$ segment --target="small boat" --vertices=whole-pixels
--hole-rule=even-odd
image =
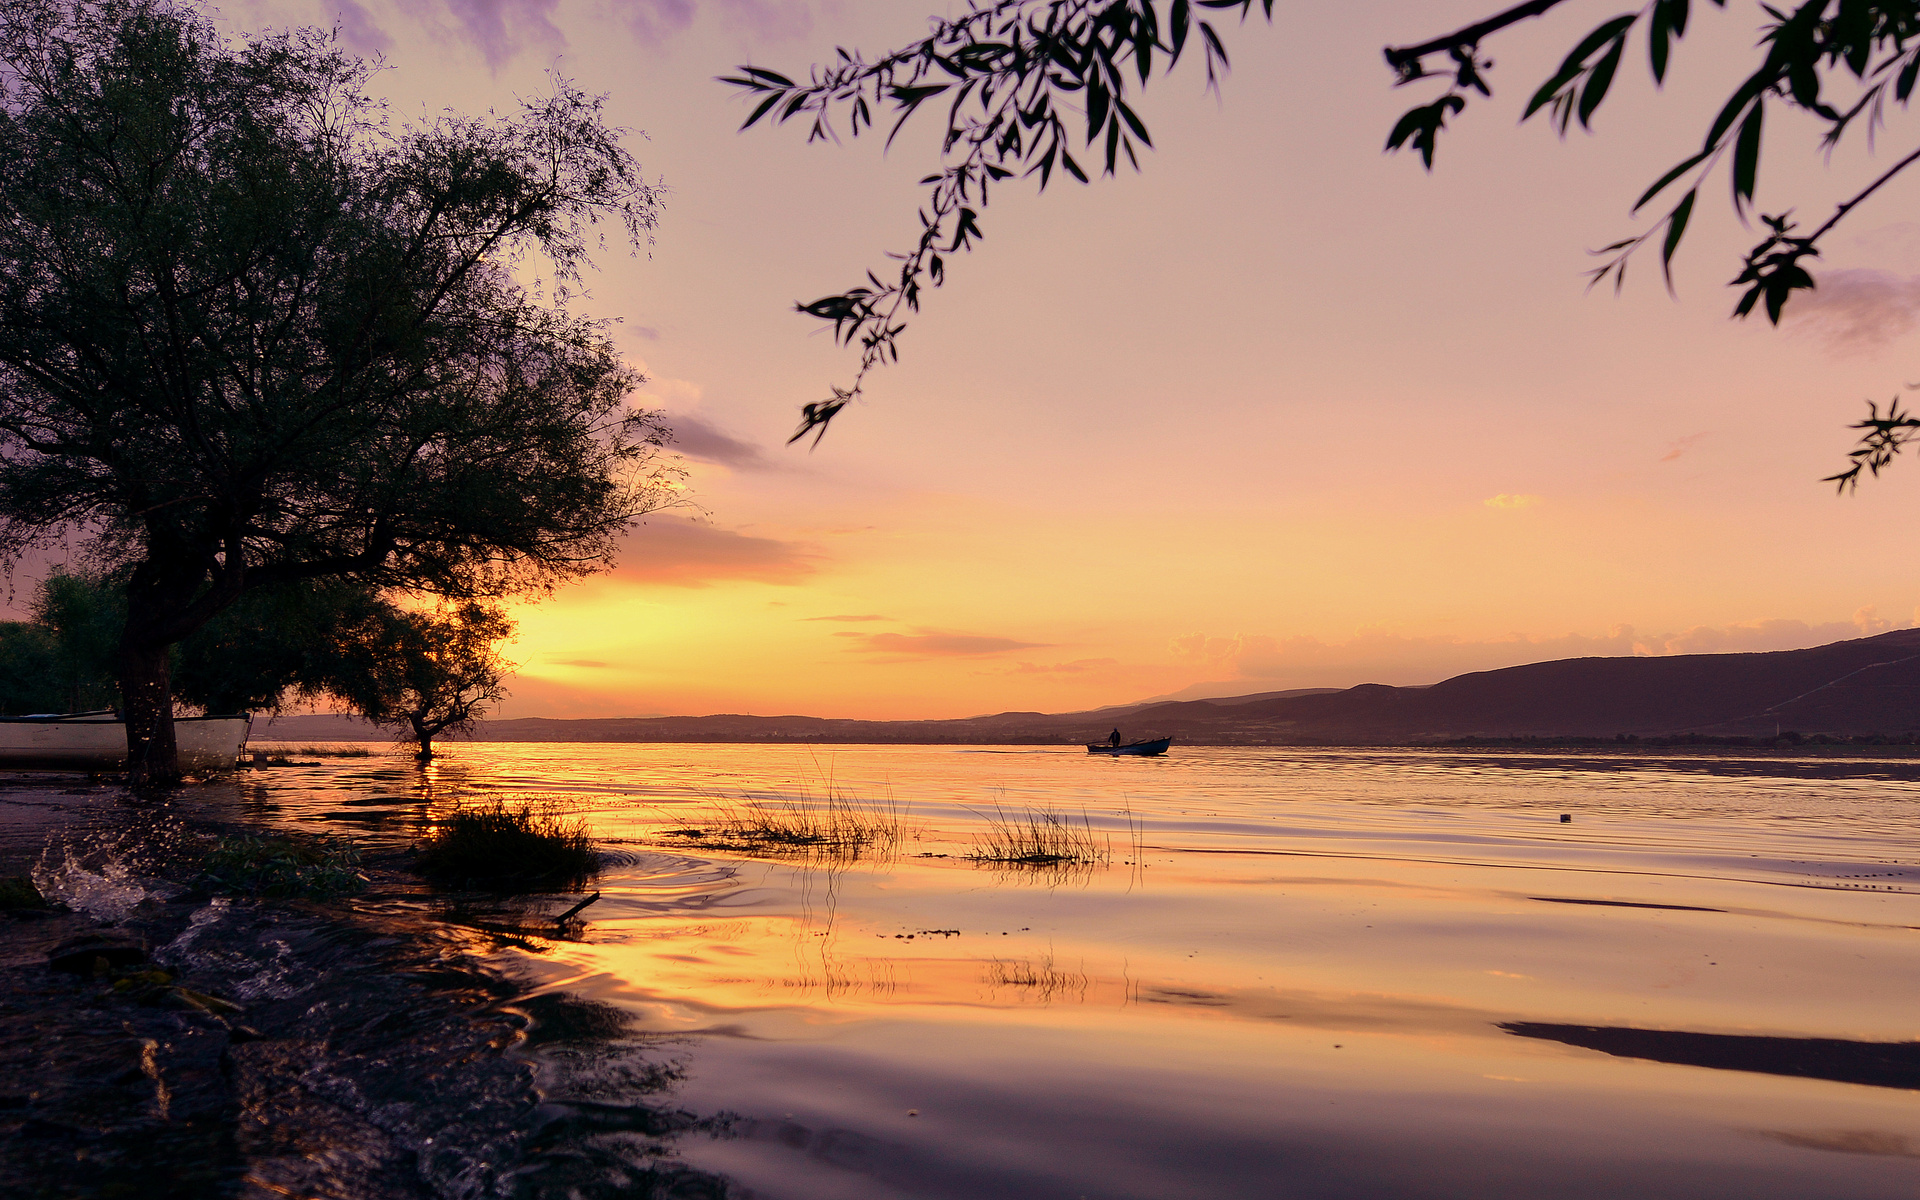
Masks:
[[[0,769],[116,770],[125,768],[127,753],[126,725],[111,709],[77,714],[38,714],[21,717],[0,717]],[[249,714],[175,718],[174,725],[180,767],[188,772],[234,768],[250,729]]]
[[[1087,744],[1087,751],[1092,754],[1155,756],[1165,753],[1171,744],[1172,737],[1138,741],[1119,745],[1104,743]]]

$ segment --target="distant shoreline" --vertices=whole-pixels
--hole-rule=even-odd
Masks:
[[[1897,736],[1867,735],[1851,738],[1818,735],[1799,740],[1693,736],[1615,738],[1569,737],[1466,738],[1437,740],[1369,741],[1229,741],[1194,738],[1176,739],[1173,752],[1183,749],[1236,749],[1493,751],[1498,750],[1575,750],[1623,755],[1685,751],[1748,750],[1780,756],[1798,755],[1920,757],[1920,736],[1906,734]],[[461,743],[579,745],[774,745],[869,747],[1017,747],[1078,749],[1084,743],[1051,739],[934,739],[797,736],[730,737],[712,736],[642,737],[572,737],[490,736],[484,729],[475,735],[441,740]],[[341,742],[395,744],[395,736],[382,731],[307,735],[268,730],[257,734],[249,743],[294,746]]]
[[[1128,738],[1172,736],[1179,746],[1415,747],[1584,749],[1784,748],[1798,752],[1821,746],[1893,747],[1920,744],[1920,628],[1794,651],[1561,660],[1458,676],[1424,688],[1364,684],[1342,690],[1310,689],[1188,701],[1159,701],[1061,713],[1014,711],[955,719],[889,721],[785,715],[722,714],[668,717],[498,719],[480,722],[472,741],[1070,746],[1105,740],[1116,727]],[[278,718],[254,735],[284,741],[383,741],[390,735],[350,716],[314,714]]]

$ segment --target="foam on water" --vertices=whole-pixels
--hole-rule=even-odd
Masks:
[[[133,872],[122,851],[122,838],[110,837],[78,843],[61,837],[51,841],[29,873],[42,896],[104,922],[113,923],[125,920],[150,893]]]

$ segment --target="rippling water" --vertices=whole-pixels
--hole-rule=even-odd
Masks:
[[[1845,1197],[1915,1196],[1920,1181],[1920,760],[1178,748],[1165,759],[1094,759],[1068,748],[464,744],[425,774],[396,760],[343,760],[274,772],[255,794],[265,817],[381,838],[408,838],[447,804],[494,796],[551,796],[585,816],[612,856],[584,936],[504,952],[541,988],[617,1005],[677,1056],[673,1103],[727,1131],[681,1138],[677,1155],[767,1197]],[[851,793],[898,816],[905,834],[889,855],[775,857],[705,850],[679,830],[712,826],[716,805]],[[973,861],[995,817],[1054,811],[1091,835],[1100,861],[1031,868]]]

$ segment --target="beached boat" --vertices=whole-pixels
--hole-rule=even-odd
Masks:
[[[117,770],[125,767],[127,744],[125,724],[111,710],[74,714],[47,714],[0,718],[0,769]],[[181,769],[189,771],[233,769],[249,733],[250,716],[242,714],[175,718],[174,727]]]
[[[1087,751],[1092,754],[1156,756],[1165,753],[1171,744],[1172,738],[1167,737],[1116,745],[1105,743],[1087,744]]]

